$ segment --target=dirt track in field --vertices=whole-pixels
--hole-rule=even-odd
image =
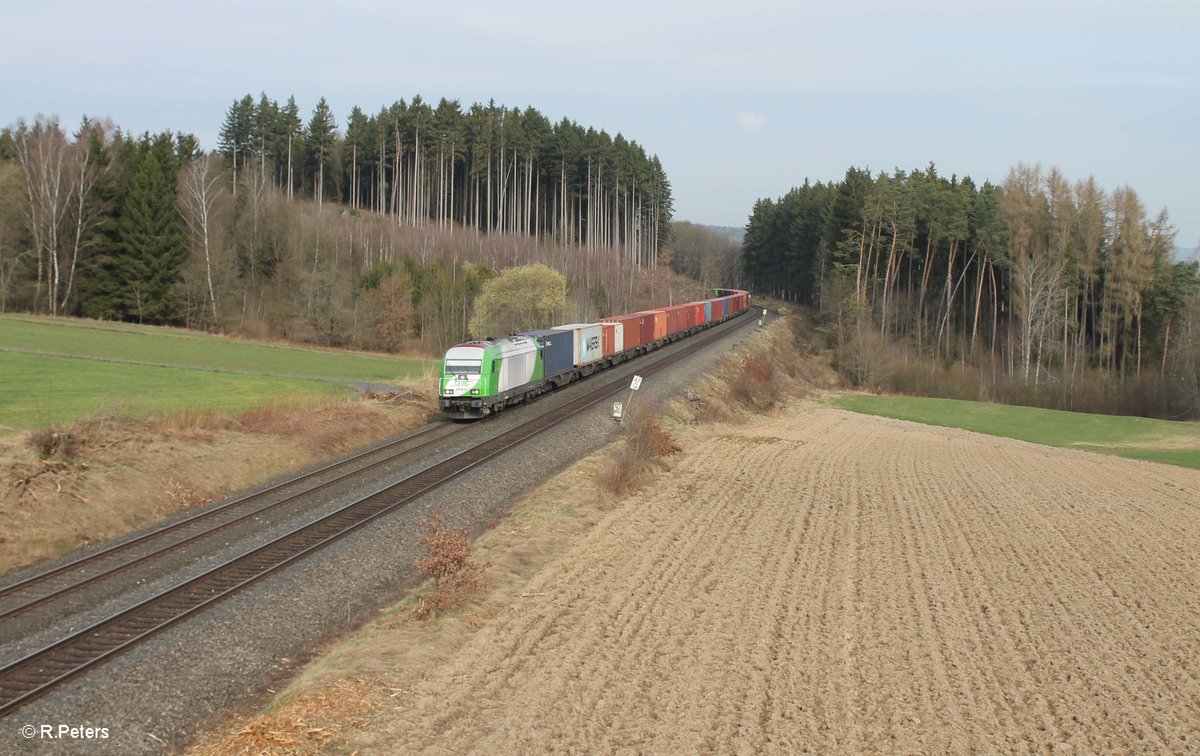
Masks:
[[[1200,472],[810,407],[690,443],[686,455],[652,487],[604,518],[566,557],[537,575],[519,602],[481,628],[451,663],[436,671],[382,727],[368,726],[347,745],[375,750],[534,752],[571,750],[672,752],[1021,750],[1071,746],[1080,751],[1195,751],[1200,742]]]

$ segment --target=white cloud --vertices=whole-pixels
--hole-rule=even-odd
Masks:
[[[766,118],[760,113],[748,111],[741,111],[736,114],[735,119],[738,126],[743,129],[752,131],[760,129],[765,124]]]

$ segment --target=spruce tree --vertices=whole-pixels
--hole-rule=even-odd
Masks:
[[[315,108],[307,130],[314,190],[314,198],[319,206],[324,202],[325,168],[330,159],[336,136],[336,120],[324,97],[322,97]]]
[[[109,241],[99,259],[86,309],[91,316],[151,323],[167,323],[177,320],[174,288],[187,257],[187,246],[179,225],[179,216],[175,203],[175,182],[178,169],[174,141],[169,132],[151,138],[147,134],[131,151],[130,165],[121,191],[118,213],[106,230]]]

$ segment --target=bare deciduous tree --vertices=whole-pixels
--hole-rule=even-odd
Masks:
[[[207,287],[214,324],[218,317],[213,279],[210,235],[214,206],[224,189],[218,186],[220,175],[212,166],[212,159],[206,155],[194,160],[183,169],[180,181],[183,215],[190,232],[194,249],[199,249],[204,257]]]
[[[75,274],[81,255],[99,215],[94,199],[94,189],[107,168],[98,153],[106,139],[105,127],[95,122],[85,121],[76,142],[70,143],[56,119],[39,116],[32,126],[20,121],[14,133],[17,158],[25,179],[26,217],[35,252],[37,271],[33,307],[57,315],[66,308],[74,291]]]

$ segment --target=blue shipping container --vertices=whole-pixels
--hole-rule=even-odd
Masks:
[[[524,335],[534,337],[542,348],[544,377],[549,378],[561,373],[569,371],[573,368],[574,352],[574,332],[569,330],[547,329],[528,331]]]
[[[704,322],[706,323],[711,322],[713,318],[712,307],[712,301],[707,299],[704,303]]]

